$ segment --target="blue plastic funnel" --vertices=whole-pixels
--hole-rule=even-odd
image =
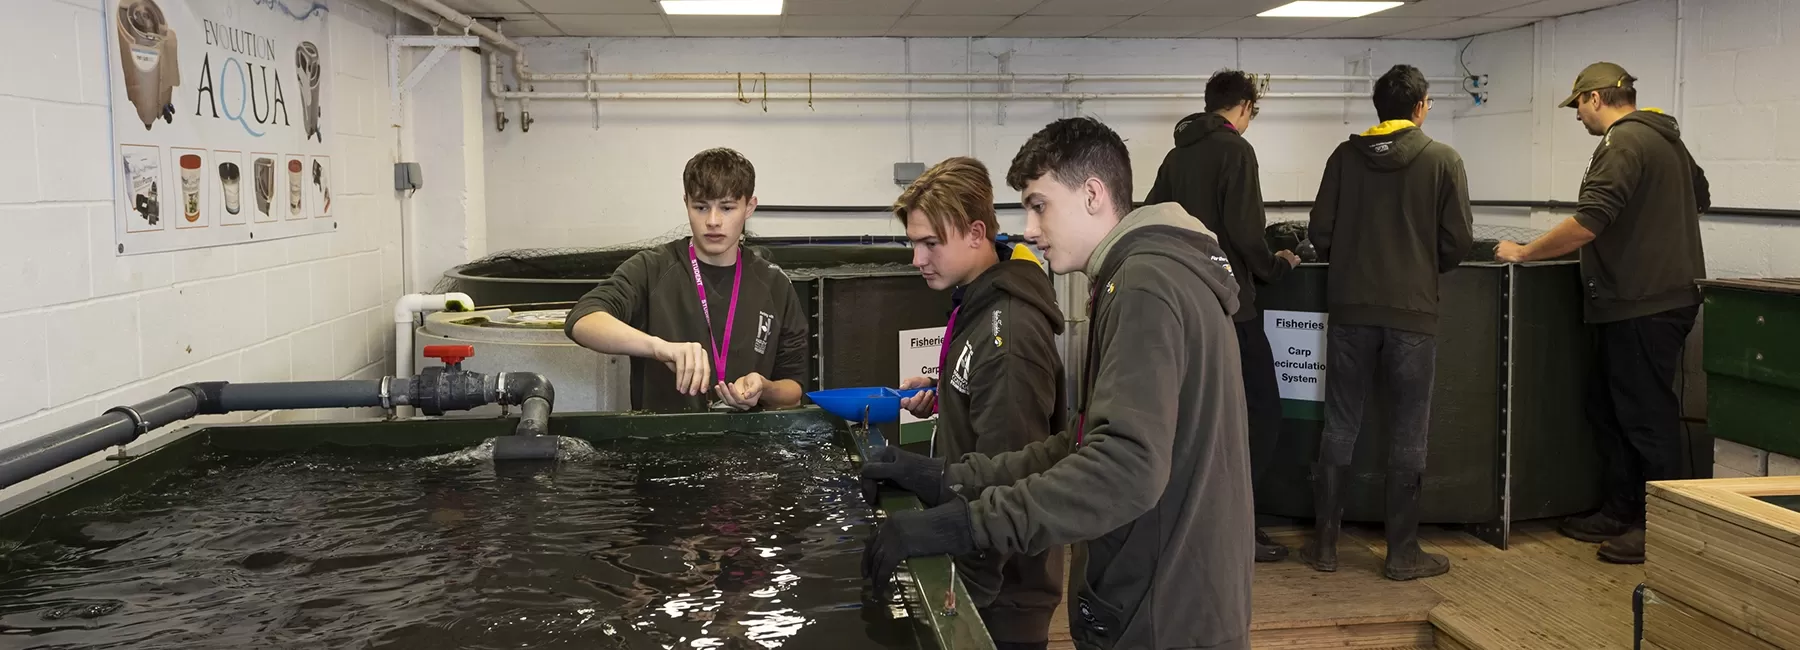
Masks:
[[[824,390],[810,392],[806,395],[816,404],[827,411],[850,422],[863,422],[866,413],[868,421],[874,423],[894,422],[899,420],[901,393],[886,387],[859,387]]]

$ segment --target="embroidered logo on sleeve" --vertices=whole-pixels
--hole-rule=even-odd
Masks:
[[[766,354],[768,340],[772,332],[774,317],[771,313],[759,312],[758,330],[754,342],[754,351],[758,354]]]
[[[972,341],[967,341],[958,355],[951,381],[951,385],[957,390],[965,395],[969,393],[969,377],[973,354]]]

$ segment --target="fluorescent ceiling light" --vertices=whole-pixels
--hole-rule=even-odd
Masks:
[[[1359,17],[1400,6],[1406,3],[1395,1],[1347,1],[1325,0],[1300,0],[1257,14],[1261,17],[1315,17],[1348,18]],[[666,0],[665,5],[670,3]]]
[[[660,3],[666,15],[782,15],[783,0],[661,0]]]

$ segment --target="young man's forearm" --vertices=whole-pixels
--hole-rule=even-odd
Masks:
[[[801,386],[797,381],[789,379],[768,381],[759,400],[761,406],[769,408],[789,408],[799,405],[803,392]]]
[[[580,346],[605,354],[615,354],[641,358],[652,358],[659,339],[634,328],[610,314],[603,312],[595,312],[582,317],[571,330],[571,338]]]
[[[1595,234],[1582,225],[1574,218],[1570,216],[1549,232],[1524,246],[1524,261],[1536,261],[1557,258],[1575,251],[1595,239]]]

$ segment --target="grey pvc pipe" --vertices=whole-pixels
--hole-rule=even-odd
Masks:
[[[220,391],[220,406],[227,412],[296,409],[375,407],[383,406],[380,394],[381,380],[341,380],[269,383],[225,384]],[[404,382],[396,382],[395,387],[399,388]]]
[[[143,429],[125,412],[117,410],[79,424],[73,425],[16,446],[0,450],[0,488],[9,487],[84,457],[135,440],[140,433],[194,416],[200,404],[197,396],[187,389],[181,388],[130,407],[142,420]]]
[[[547,434],[551,407],[550,402],[544,398],[535,396],[525,400],[521,410],[521,416],[514,434],[539,436]]]

